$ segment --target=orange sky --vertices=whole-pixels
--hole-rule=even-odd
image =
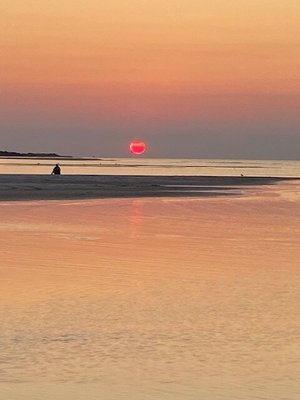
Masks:
[[[277,116],[279,108],[293,117],[298,111],[300,91],[300,0],[202,0],[103,0],[71,0],[35,1],[11,0],[0,4],[1,48],[0,73],[0,84],[2,88],[1,105],[12,110],[21,108],[25,113],[39,108],[47,112],[55,110],[60,113],[76,112],[94,116],[100,112],[97,103],[104,114],[114,116],[129,113],[137,118],[160,116],[161,107],[165,107],[169,119],[181,109],[183,118],[193,117],[201,112],[206,117],[216,112],[238,118],[246,111],[250,114],[264,112]],[[84,105],[78,100],[81,96],[84,100]],[[233,108],[228,112],[229,103]]]
[[[298,0],[282,2],[281,0],[259,1],[254,0],[184,1],[169,0],[159,1],[132,0],[128,1],[112,0],[103,2],[66,0],[49,2],[11,0],[1,7],[1,24],[3,31],[1,38],[1,84],[17,87],[27,85],[45,86],[62,84],[107,86],[125,90],[131,85],[139,86],[142,90],[163,92],[182,90],[187,91],[224,92],[267,91],[294,92],[300,90],[300,4]]]

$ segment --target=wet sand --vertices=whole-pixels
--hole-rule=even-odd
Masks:
[[[39,175],[8,175],[0,175],[0,201],[37,200],[59,200],[109,198],[161,197],[190,197],[236,195],[242,194],[246,190],[254,186],[275,184],[284,181],[289,181],[293,178],[257,177],[238,177],[218,176],[214,177],[206,176],[151,176],[97,175],[63,175],[59,176]]]
[[[291,182],[287,184],[253,187],[249,196],[186,198],[143,198],[75,201],[3,202],[0,208],[0,319],[1,323],[0,400],[213,400],[300,400],[300,394],[300,334],[299,330],[300,274],[299,266],[300,252],[300,184]]]

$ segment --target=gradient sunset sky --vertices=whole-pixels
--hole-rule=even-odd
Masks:
[[[139,137],[149,143],[149,157],[242,158],[299,159],[300,149],[300,0],[294,0],[86,0],[3,0],[0,4],[0,150],[56,152],[63,154],[106,157],[117,156],[129,156],[128,141]]]

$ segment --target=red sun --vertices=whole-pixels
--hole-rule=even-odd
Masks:
[[[143,154],[146,150],[146,144],[142,141],[136,140],[130,143],[130,150],[133,154],[138,155],[139,155]]]

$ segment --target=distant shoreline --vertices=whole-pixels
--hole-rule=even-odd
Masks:
[[[34,159],[38,158],[49,159],[57,159],[55,158],[62,159],[71,159],[74,157],[65,155],[61,155],[54,153],[24,153],[5,151],[0,151],[0,158],[13,158],[17,159],[21,158],[21,159],[25,158]]]
[[[24,175],[2,174],[0,178],[0,201],[20,201],[43,200],[67,200],[117,198],[165,197],[207,197],[230,196],[241,196],[255,186],[270,185],[286,181],[299,180],[300,178],[252,177],[208,176],[162,176],[120,175],[63,175],[59,176],[39,175]]]

